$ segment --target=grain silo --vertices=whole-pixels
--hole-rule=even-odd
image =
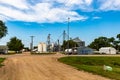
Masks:
[[[41,42],[41,43],[38,44],[38,52],[43,53],[43,52],[47,52],[47,48],[46,43]]]

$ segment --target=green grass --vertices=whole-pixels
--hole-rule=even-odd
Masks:
[[[0,67],[3,66],[2,62],[6,59],[4,58],[0,58]]]
[[[120,57],[107,57],[103,56],[105,57],[64,57],[59,59],[59,61],[72,66],[79,70],[82,70],[93,73],[94,74],[96,74],[106,77],[117,80],[120,80]],[[112,67],[114,69],[111,71],[104,71],[103,69],[103,65],[107,65]]]

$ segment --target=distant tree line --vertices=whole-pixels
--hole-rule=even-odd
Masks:
[[[102,47],[114,47],[115,49],[120,51],[120,34],[119,34],[115,37],[117,38],[111,37],[112,38],[103,37],[99,37],[95,39],[94,40],[91,44],[90,42],[90,46],[89,44],[88,47],[98,50]]]

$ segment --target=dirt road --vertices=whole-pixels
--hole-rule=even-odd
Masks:
[[[52,55],[42,56],[38,55],[40,56],[30,55],[18,55],[11,57],[7,58],[7,60],[3,63],[6,65],[1,68],[0,69],[0,80],[110,80],[108,79],[97,75],[93,75],[93,74],[82,71],[79,71],[69,66],[64,64],[57,61],[57,57],[58,58],[63,55],[56,54],[58,55]]]

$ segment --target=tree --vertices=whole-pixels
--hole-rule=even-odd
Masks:
[[[120,41],[120,34],[118,34],[117,37]]]
[[[3,23],[0,19],[0,39],[3,37],[7,35],[7,28],[5,24],[6,23]]]
[[[96,38],[90,45],[87,46],[94,49],[99,50],[99,48],[104,47],[108,47],[113,46],[109,43],[113,41],[113,38],[109,39],[106,37],[98,37],[100,38]]]
[[[34,46],[33,49],[37,49],[38,47],[39,46]]]
[[[117,46],[117,50],[119,50],[120,52],[120,34],[117,35],[118,40],[117,43],[118,43]]]
[[[115,40],[115,38],[113,37],[109,38],[105,37],[101,37],[97,38],[91,43],[90,42],[90,46],[89,44],[88,47],[98,50],[102,47],[114,47],[115,49],[120,51],[120,44],[119,46],[120,42],[120,34],[118,34],[117,37],[119,40]]]
[[[23,45],[21,40],[16,38],[17,37],[14,37],[9,40],[11,41],[7,43],[7,45],[9,49],[10,50],[19,51],[24,48],[24,45]]]
[[[30,51],[29,47],[24,47],[25,51]]]
[[[109,38],[108,37],[108,41],[111,43],[113,43],[115,40],[115,38],[113,37]]]
[[[78,47],[78,44],[72,40],[67,40],[69,41],[64,41],[62,47],[62,48],[67,49],[68,48],[68,44],[69,44],[69,48]]]

